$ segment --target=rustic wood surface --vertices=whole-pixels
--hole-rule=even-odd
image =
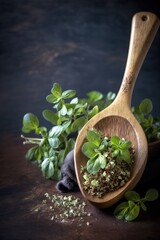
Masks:
[[[92,214],[84,218],[80,223],[78,218],[66,223],[51,221],[50,212],[46,209],[36,212],[37,207],[43,205],[44,192],[57,193],[55,182],[44,179],[38,167],[25,160],[26,147],[22,145],[21,132],[23,114],[27,112],[34,112],[40,119],[41,125],[45,125],[49,128],[50,124],[45,122],[41,114],[42,110],[49,105],[44,99],[49,93],[53,83],[58,81],[64,89],[76,89],[79,97],[84,97],[87,91],[94,90],[101,90],[104,94],[109,91],[117,91],[122,78],[127,55],[132,15],[139,11],[152,11],[160,17],[160,4],[158,0],[146,1],[130,1],[84,0],[80,1],[50,0],[0,0],[0,89],[0,129],[1,133],[0,150],[0,239],[4,240],[53,239],[57,240],[62,239],[100,239],[119,240],[124,239],[156,240],[160,238],[160,200],[149,203],[147,212],[142,212],[136,221],[129,223],[117,220],[113,216],[114,207],[104,210],[99,210],[87,203],[86,210]],[[154,114],[160,116],[160,100],[159,96],[160,82],[160,31],[159,31],[148,54],[137,81],[133,96],[133,103],[138,103],[145,97],[152,98],[154,105]],[[156,187],[160,192],[159,156],[150,156],[144,173],[136,188],[142,195],[151,187]],[[84,201],[80,192],[71,193]]]

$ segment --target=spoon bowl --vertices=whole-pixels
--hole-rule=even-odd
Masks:
[[[159,26],[159,19],[153,13],[147,12],[142,12],[135,14],[132,20],[131,34],[128,54],[127,63],[121,85],[116,98],[111,105],[106,108],[89,120],[80,131],[76,140],[74,154],[74,160],[76,175],[79,187],[83,196],[94,205],[100,208],[108,207],[114,204],[121,199],[126,191],[133,189],[140,179],[143,173],[147,161],[148,149],[148,144],[143,130],[139,123],[134,116],[131,110],[131,99],[134,86],[142,64],[152,42]],[[122,187],[115,191],[107,193],[101,198],[96,197],[89,194],[83,189],[83,177],[81,173],[81,166],[86,166],[87,159],[82,152],[82,146],[86,139],[87,131],[93,128],[99,130],[106,136],[111,137],[115,135],[130,141],[135,152],[134,155],[134,164],[130,180]]]

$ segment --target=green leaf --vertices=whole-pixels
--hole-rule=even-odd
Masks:
[[[54,174],[54,165],[52,161],[51,162],[49,158],[46,158],[42,163],[41,165],[41,169],[44,176],[49,179],[50,177],[51,179]]]
[[[139,108],[141,112],[142,113],[146,115],[147,114],[151,112],[153,108],[153,105],[151,100],[147,98],[145,99],[140,103]]]
[[[129,149],[131,146],[131,142],[129,141],[122,141],[120,145],[121,150],[122,149],[127,149],[125,148]]]
[[[130,153],[128,149],[123,149],[125,150],[120,150],[120,154],[119,157],[120,159],[126,161],[129,165],[131,158],[131,157]]]
[[[101,168],[99,159],[89,159],[87,162],[87,171],[92,174],[94,174],[100,170],[100,168]]]
[[[51,94],[49,94],[46,98],[46,100],[50,103],[56,103],[60,101],[61,99],[62,90],[60,85],[58,83],[54,83],[53,88],[51,90]]]
[[[70,104],[78,104],[78,98],[76,97],[74,98],[70,101]]]
[[[45,119],[55,125],[57,124],[58,117],[56,113],[54,113],[50,110],[47,110],[47,109],[43,111],[42,114]]]
[[[116,207],[114,211],[114,215],[116,218],[122,220],[120,219],[125,219],[125,215],[127,214],[129,206],[128,202],[123,202],[121,203]]]
[[[37,117],[37,116],[32,113],[28,113],[24,115],[23,120],[23,127],[22,131],[25,132],[29,132],[33,130],[34,130],[39,127],[39,121]]]
[[[145,198],[145,200],[150,201],[152,201],[157,200],[157,199],[159,195],[158,191],[156,189],[152,188],[153,189],[149,189],[146,193]]]
[[[56,98],[57,98],[61,97],[62,93],[62,89],[60,85],[58,83],[54,83],[53,86],[53,88],[51,90],[52,95]]]
[[[114,158],[118,156],[119,155],[119,151],[120,150],[116,149],[112,152],[112,158]]]
[[[82,151],[85,156],[89,158],[92,158],[96,156],[97,154],[95,151],[95,144],[88,142],[87,142],[83,144],[82,147]]]
[[[87,133],[87,140],[95,145],[95,146],[99,147],[100,143],[101,143],[100,138],[100,133],[99,135],[96,131],[95,133],[95,130],[89,130]]]
[[[46,97],[47,102],[51,103],[55,103],[58,102],[59,99],[58,99],[54,96],[51,94],[50,94],[47,96]]]
[[[127,221],[131,221],[135,220],[138,216],[140,211],[140,206],[139,205],[134,203],[133,201],[129,201],[128,204],[129,202],[129,207],[128,211],[125,215],[125,220]]]
[[[56,137],[60,136],[63,132],[64,131],[63,126],[59,125],[52,127],[50,131],[49,132],[49,138]]]
[[[27,159],[31,161],[40,160],[42,156],[42,152],[40,147],[39,146],[35,146],[31,148],[30,148],[27,152],[25,156],[26,158]]]
[[[103,94],[101,92],[95,91],[91,91],[87,93],[88,98],[92,101],[95,102],[101,100],[103,98]]]
[[[62,98],[66,99],[74,97],[76,95],[76,91],[74,90],[67,90],[62,93]]]
[[[60,112],[61,115],[64,116],[67,114],[67,109],[65,105],[63,105],[59,112]]]
[[[64,131],[67,130],[67,127],[68,129],[71,124],[73,122],[71,120],[67,121],[69,120],[66,121],[62,124]]]
[[[126,196],[124,197],[128,200],[131,200],[135,202],[141,201],[140,200],[140,195],[135,191],[127,191],[124,196]]]
[[[115,146],[119,145],[120,139],[118,136],[112,136],[110,140],[112,146],[113,145],[117,145]]]
[[[104,155],[100,154],[98,158],[98,159],[100,163],[100,166],[103,170],[106,166],[106,161],[107,163],[106,158]]]
[[[93,109],[88,112],[88,115],[89,119],[96,115],[99,111],[99,109],[97,105],[93,107]]]
[[[113,101],[115,99],[116,95],[116,94],[112,92],[108,92],[107,97],[107,98],[109,101]]]
[[[57,149],[59,146],[61,142],[60,141],[57,137],[51,137],[53,138],[48,138],[49,143],[52,148]]]
[[[71,128],[72,132],[76,132],[80,130],[84,125],[86,123],[86,119],[83,115],[82,117],[77,118],[72,124]]]

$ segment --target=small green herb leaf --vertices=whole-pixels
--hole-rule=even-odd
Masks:
[[[116,94],[110,91],[109,93],[108,91],[107,98],[109,101],[113,101],[115,99],[116,95]]]
[[[23,120],[23,132],[29,132],[36,129],[36,127],[37,129],[39,125],[39,121],[37,117],[37,116],[32,113],[28,113],[24,115]]]
[[[54,175],[54,165],[52,161],[51,162],[49,158],[46,158],[42,163],[41,167],[43,175],[47,178],[49,179],[50,178]]]
[[[145,198],[147,201],[153,201],[157,199],[159,194],[158,195],[158,191],[157,190],[152,188],[153,189],[149,189],[146,193]]]
[[[57,137],[51,137],[53,138],[48,138],[49,143],[52,148],[57,149],[59,146],[61,142],[60,141]]]
[[[107,160],[106,162],[106,157],[105,156],[100,154],[98,158],[98,159],[100,163],[101,168],[104,169],[106,166]]]
[[[95,144],[94,144],[90,142],[85,142],[87,143],[84,143],[82,147],[82,151],[85,156],[89,158],[92,158],[96,156],[97,154],[95,151]]]
[[[74,97],[76,95],[76,91],[74,90],[67,90],[62,93],[62,98],[66,99]]]
[[[76,132],[79,131],[86,122],[86,118],[83,116],[78,118],[72,123],[71,128],[72,132]]]
[[[63,130],[64,130],[62,125],[58,125],[53,127],[52,127],[50,131],[49,132],[49,138],[56,137],[60,136],[62,134]]]
[[[90,173],[94,174],[99,171],[101,167],[99,159],[98,158],[96,159],[92,159],[88,160],[87,165],[87,171]]]
[[[103,98],[103,94],[97,91],[91,91],[87,93],[87,95],[90,100],[95,102],[101,100]]]
[[[115,145],[115,146],[119,145],[120,138],[117,136],[112,136],[110,140],[111,144],[111,145]]]
[[[59,98],[60,97],[62,93],[62,89],[60,85],[57,83],[55,83],[54,82],[53,87],[51,90],[52,95],[56,98]]]
[[[153,108],[153,105],[150,99],[147,98],[143,100],[140,105],[139,108],[142,113],[146,115],[147,114],[151,112]]]
[[[94,106],[92,110],[89,111],[88,115],[89,119],[96,115],[99,111],[99,109],[97,105],[95,106]]]
[[[129,207],[128,211],[125,215],[125,220],[127,221],[131,221],[135,220],[138,216],[139,215],[140,209],[139,205],[134,203],[133,201],[129,201],[128,204],[129,202]]]
[[[96,130],[91,130],[87,132],[87,138],[88,142],[93,143],[97,148],[99,146],[101,141],[100,140],[100,135],[96,132],[94,131]]]
[[[27,151],[26,155],[26,159],[30,160],[31,161],[40,160],[42,156],[42,152],[40,147],[39,146],[35,146],[31,148]]]
[[[43,111],[42,114],[44,118],[48,121],[49,121],[53,124],[56,125],[57,124],[58,116],[55,112],[54,114],[51,110],[47,110],[47,109]]]
[[[140,195],[135,191],[127,191],[125,194],[125,198],[128,200],[132,200],[132,201],[136,202],[140,201]]]
[[[120,150],[120,159],[123,160],[129,164],[131,159],[131,155],[128,149],[123,149],[125,150]]]
[[[64,104],[61,109],[60,112],[61,115],[64,116],[67,114],[67,109],[65,105],[66,104]]]
[[[128,202],[123,202],[121,203],[116,207],[114,211],[114,215],[117,219],[122,220],[120,219],[125,219],[125,215],[127,214],[129,207],[129,206]]]

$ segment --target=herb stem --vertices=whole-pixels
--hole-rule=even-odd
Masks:
[[[23,144],[37,144],[42,143],[40,142],[44,139],[42,138],[32,138],[26,137],[23,135],[21,135],[21,139],[22,137],[25,141],[24,140]]]

